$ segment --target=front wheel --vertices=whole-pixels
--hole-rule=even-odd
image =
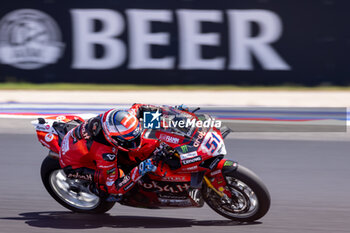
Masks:
[[[243,166],[239,165],[236,170],[229,172],[225,174],[226,185],[225,189],[230,192],[232,198],[223,198],[219,196],[211,189],[205,185],[202,191],[203,193],[203,198],[210,207],[219,214],[234,221],[245,222],[251,222],[259,219],[265,215],[268,211],[270,206],[270,196],[266,187],[257,175]]]
[[[53,198],[59,203],[66,208],[74,212],[94,214],[97,213],[102,213],[106,212],[114,206],[115,202],[108,202],[104,199],[94,194],[90,189],[91,184],[85,181],[76,179],[71,179],[67,177],[61,168],[57,159],[47,156],[42,163],[41,170],[41,175],[42,181],[46,189]]]

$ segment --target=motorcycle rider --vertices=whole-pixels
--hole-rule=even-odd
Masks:
[[[152,147],[144,147],[140,148],[142,128],[139,120],[142,116],[144,111],[151,111],[156,107],[148,105],[134,104],[128,111],[113,109],[88,120],[73,129],[67,133],[62,142],[60,153],[60,164],[68,178],[74,178],[83,179],[95,183],[96,187],[95,191],[101,196],[111,194],[121,196],[131,189],[140,178],[150,171],[155,171],[157,168],[152,159],[146,159],[133,168],[126,176],[122,169],[118,169],[118,159],[125,160],[136,163],[134,153],[143,154],[148,157],[155,150],[159,143]],[[125,158],[120,158],[119,154],[123,154]]]
[[[88,120],[69,131],[63,139],[59,155],[60,166],[62,167],[68,178],[73,178],[86,180],[95,184],[97,186],[92,190],[100,196],[105,196],[110,201],[117,201],[134,186],[139,179],[149,172],[154,172],[157,168],[155,161],[151,159],[147,159],[151,153],[159,153],[163,148],[162,143],[142,143],[145,139],[141,140],[142,128],[139,121],[145,111],[154,111],[159,108],[155,106],[139,104],[134,104],[128,111],[113,109]],[[132,168],[128,174],[124,174],[124,171],[118,167],[119,159],[122,163],[139,164]],[[187,110],[181,106],[181,110]],[[137,161],[140,157],[143,161]],[[146,145],[140,147],[141,143]]]

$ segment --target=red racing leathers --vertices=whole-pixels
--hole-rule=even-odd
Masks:
[[[95,123],[99,124],[101,116],[100,114],[98,117],[90,119],[68,132],[62,141],[60,153],[60,164],[68,178],[75,178],[87,180],[95,183],[99,190],[111,194],[123,194],[130,190],[141,177],[138,171],[138,163],[148,158],[160,143],[152,139],[141,139],[141,145],[136,149],[126,151],[121,151],[107,142],[104,137],[102,129],[96,131],[97,127]],[[128,110],[138,118],[142,117],[144,110],[151,110],[155,108],[154,106],[135,104]],[[118,166],[119,161],[123,164],[125,163],[134,167],[126,176]]]

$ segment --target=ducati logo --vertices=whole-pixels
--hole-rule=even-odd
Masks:
[[[102,156],[105,161],[107,161],[111,162],[115,160],[116,156],[115,154],[108,153],[104,153]]]
[[[22,69],[37,69],[49,64],[54,64],[62,55],[64,45],[61,41],[61,33],[55,21],[49,16],[41,11],[30,9],[23,9],[10,12],[0,21],[0,63],[10,65]]]

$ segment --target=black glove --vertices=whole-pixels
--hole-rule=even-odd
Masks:
[[[153,151],[153,155],[154,155],[156,161],[162,160],[161,159],[166,157],[167,154],[170,147],[167,144],[163,142],[161,142],[159,146]]]
[[[101,119],[98,115],[98,117],[95,117],[88,120],[87,127],[88,130],[87,130],[89,134],[93,136],[97,136],[98,135],[102,128],[101,123]]]

